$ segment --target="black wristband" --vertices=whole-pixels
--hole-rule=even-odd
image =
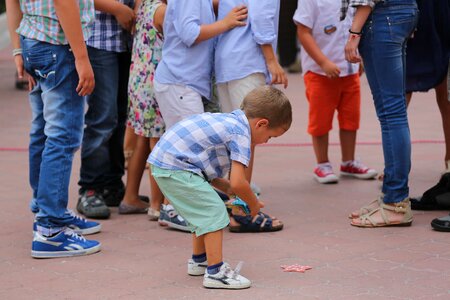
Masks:
[[[350,29],[349,28],[349,33],[357,35],[362,35],[362,31],[358,32],[353,31]]]

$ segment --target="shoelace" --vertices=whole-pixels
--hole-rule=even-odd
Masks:
[[[332,166],[329,164],[325,165],[323,165],[319,167],[322,172],[326,174],[328,174],[333,173]]]
[[[362,162],[358,159],[354,160],[350,163],[350,167],[351,166],[358,169],[365,170],[367,169],[367,167],[361,163]]]
[[[235,269],[233,271],[229,265],[226,265],[225,270],[225,276],[230,277],[235,280],[236,280],[239,275],[240,271],[241,270],[243,265],[243,261],[239,261],[239,263],[237,264]]]
[[[79,235],[72,230],[73,229],[67,228],[66,228],[64,232],[65,234],[66,235],[67,235],[75,239],[77,239],[83,242],[86,242],[86,240],[83,236]]]
[[[78,215],[73,211],[71,209],[67,209],[67,212],[73,217],[77,220],[79,220],[85,222],[87,221],[82,217]]]

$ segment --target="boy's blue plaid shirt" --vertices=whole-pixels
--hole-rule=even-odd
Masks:
[[[172,170],[181,170],[190,171],[204,177],[209,181],[215,178],[226,176],[230,170],[232,160],[237,161],[248,167],[250,159],[251,148],[251,133],[249,123],[247,118],[242,110],[236,110],[231,113],[205,113],[193,116],[183,120],[173,126],[163,135],[158,143],[149,156],[148,162],[160,168]]]
[[[97,49],[115,52],[124,52],[131,51],[132,43],[132,38],[130,33],[123,29],[113,15],[97,11],[95,13],[95,21],[91,28],[91,36],[87,41],[87,45]],[[134,5],[134,0],[118,0],[118,2],[122,3],[133,9]]]

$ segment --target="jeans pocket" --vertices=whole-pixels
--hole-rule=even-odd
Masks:
[[[36,46],[32,48],[25,50],[23,55],[24,57],[24,64],[27,71],[32,76],[41,80],[55,80],[55,74],[56,70],[57,58],[56,54],[47,47],[42,47]]]
[[[406,10],[400,11],[386,17],[388,26],[392,41],[402,43],[411,35],[417,23],[418,11],[415,9],[410,9]]]

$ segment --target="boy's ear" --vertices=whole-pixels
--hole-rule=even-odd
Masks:
[[[268,127],[269,125],[269,121],[267,119],[261,118],[263,119],[258,120],[256,124],[256,127]]]

